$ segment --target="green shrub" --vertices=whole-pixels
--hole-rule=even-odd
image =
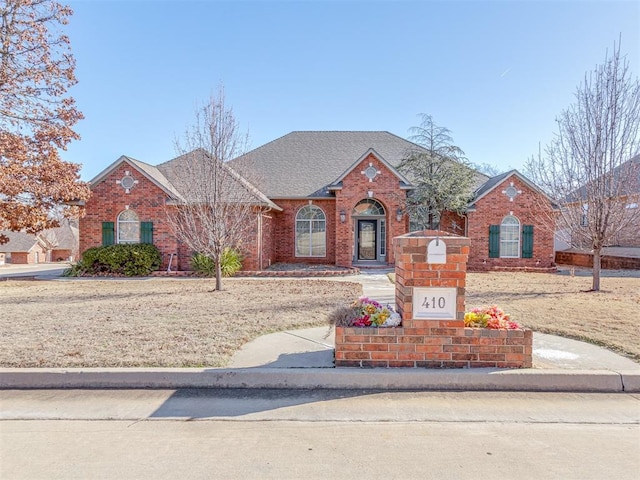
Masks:
[[[86,272],[84,267],[82,264],[82,262],[78,262],[78,263],[71,265],[70,268],[65,269],[62,273],[63,278],[64,277],[76,277],[83,276]]]
[[[236,273],[242,268],[243,257],[238,250],[230,248],[226,248],[223,252],[221,259],[221,268],[222,276],[227,277],[233,276]],[[197,253],[192,256],[191,266],[194,271],[203,276],[213,277],[216,273],[215,262],[209,257],[201,253]]]
[[[92,248],[83,252],[81,260],[64,274],[68,276],[95,275],[104,274],[132,276],[144,276],[159,268],[161,263],[161,256],[159,250],[153,244],[119,244]]]
[[[209,257],[203,254],[199,253],[195,253],[192,257],[191,262],[191,267],[194,271],[200,275],[204,276],[211,277],[215,276],[215,264],[213,260]]]

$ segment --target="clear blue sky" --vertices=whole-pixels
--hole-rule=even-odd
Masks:
[[[249,131],[252,149],[295,130],[386,130],[405,138],[419,121],[418,113],[430,113],[438,125],[447,127],[472,162],[493,164],[501,169],[518,168],[553,136],[556,116],[572,102],[575,90],[588,71],[602,62],[622,33],[622,51],[627,55],[634,77],[640,74],[640,1],[289,1],[119,1],[81,0],[69,2],[75,12],[67,29],[77,63],[78,84],[70,91],[86,118],[76,126],[82,140],[72,143],[63,158],[83,165],[82,178],[88,181],[123,154],[155,165],[175,157],[174,139],[193,123],[194,109],[223,83],[227,100],[243,128]]]

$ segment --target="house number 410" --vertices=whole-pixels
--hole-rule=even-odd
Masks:
[[[413,318],[420,319],[456,319],[457,297],[457,288],[433,287],[415,287],[413,291]]]
[[[421,307],[425,307],[427,309],[433,308],[434,309],[444,309],[446,306],[446,301],[445,297],[439,296],[441,297],[431,297],[431,301],[428,297],[425,297],[423,302]]]

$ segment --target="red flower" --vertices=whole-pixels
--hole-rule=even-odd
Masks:
[[[370,319],[369,315],[365,315],[354,322],[353,325],[359,327],[363,327],[370,326],[372,323]]]

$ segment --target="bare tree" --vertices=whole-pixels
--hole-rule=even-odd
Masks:
[[[168,211],[168,218],[178,239],[194,251],[209,257],[216,264],[216,290],[222,290],[222,279],[221,262],[224,251],[228,248],[241,249],[255,228],[257,215],[261,204],[268,200],[225,162],[244,154],[248,137],[241,132],[231,109],[226,107],[222,87],[216,96],[212,96],[207,104],[197,110],[195,125],[185,133],[183,142],[176,141],[176,148],[181,155],[169,163],[165,170],[184,200]]]
[[[468,202],[472,193],[475,180],[475,174],[461,149],[453,144],[453,139],[448,128],[437,126],[430,115],[422,114],[422,124],[410,130],[414,134],[408,138],[423,148],[411,150],[399,165],[398,169],[409,178],[416,188],[407,197],[406,208],[413,221],[422,227],[435,229],[439,228],[441,215],[446,210],[458,213],[462,213]]]
[[[501,169],[497,166],[486,162],[482,163],[472,163],[471,166],[477,171],[489,177],[493,177],[498,175],[506,171]]]
[[[640,189],[639,162],[630,160],[638,153],[640,145],[640,82],[632,78],[626,58],[620,55],[620,45],[614,45],[612,56],[606,55],[604,63],[585,75],[584,81],[576,90],[574,103],[561,113],[557,120],[558,131],[551,142],[537,158],[530,159],[526,168],[535,182],[562,203],[558,228],[570,230],[572,242],[575,246],[588,246],[593,252],[593,275],[592,290],[600,291],[601,250],[615,239],[618,234],[638,222],[640,211],[637,207]]]
[[[4,0],[0,5],[0,230],[25,230],[30,233],[36,233],[59,224],[53,210],[64,216],[78,216],[80,208],[68,206],[71,200],[85,200],[91,195],[87,184],[79,180],[79,165],[63,161],[58,152],[65,149],[68,143],[79,138],[72,128],[83,116],[76,108],[74,99],[66,93],[75,83],[75,62],[70,50],[68,37],[61,33],[61,26],[67,25],[72,9],[52,0]],[[8,239],[0,234],[0,243]]]

